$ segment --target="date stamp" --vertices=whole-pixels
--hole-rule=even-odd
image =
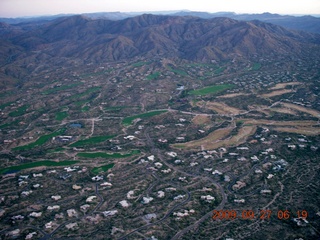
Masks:
[[[299,218],[306,219],[308,216],[308,212],[305,210],[299,210],[295,212],[291,212],[288,210],[280,210],[276,211],[266,210],[261,210],[257,212],[253,210],[243,210],[239,212],[240,211],[232,210],[213,210],[212,220],[225,220],[244,219],[242,220],[255,219],[268,220],[273,216],[274,216],[280,220],[286,220],[292,218]]]

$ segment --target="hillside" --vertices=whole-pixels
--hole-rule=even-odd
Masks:
[[[202,18],[207,19],[218,17],[227,17],[232,19],[245,21],[258,20],[263,22],[270,23],[294,30],[298,30],[310,32],[315,33],[320,33],[320,18],[312,16],[298,16],[284,15],[267,13],[257,14],[238,14],[231,12],[227,12],[209,13],[205,12],[185,11],[179,11],[171,15],[176,16],[193,16]]]
[[[163,16],[146,14],[135,17],[116,21],[101,19],[94,20],[81,15],[60,18],[35,27],[28,26],[24,28],[7,24],[2,24],[0,35],[5,44],[10,46],[10,52],[15,56],[14,61],[7,48],[2,49],[0,61],[3,65],[2,71],[7,72],[11,67],[32,68],[38,63],[51,65],[56,62],[74,60],[86,62],[116,61],[141,57],[179,58],[190,60],[207,62],[231,60],[235,58],[249,59],[253,56],[270,56],[277,55],[293,57],[302,57],[312,53],[316,54],[320,47],[320,35],[303,32],[293,31],[274,25],[257,21],[239,21],[224,17],[208,19],[193,17]]]

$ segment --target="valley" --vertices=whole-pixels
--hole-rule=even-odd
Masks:
[[[108,30],[110,35],[116,29],[126,29],[127,38],[142,40],[139,47],[146,47],[144,54],[138,54],[130,47],[133,43],[119,35],[113,43],[117,46],[108,50],[109,42],[96,49],[87,31],[101,31],[103,24],[99,22],[101,29],[95,27],[96,22],[74,16],[65,21],[83,21],[87,26],[83,36],[81,31],[58,35],[65,23],[61,20],[47,27],[49,42],[27,32],[19,39],[19,34],[9,41],[16,46],[21,39],[26,51],[14,60],[1,66],[0,117],[0,175],[0,233],[1,239],[243,239],[316,239],[320,237],[319,180],[320,108],[319,95],[320,67],[319,46],[313,43],[302,49],[303,44],[296,42],[300,35],[275,45],[273,51],[250,45],[253,41],[246,39],[240,45],[228,46],[223,50],[213,49],[207,41],[200,49],[190,48],[192,41],[204,41],[205,37],[194,28],[199,39],[186,30],[184,37],[190,42],[175,48],[180,39],[170,45],[154,40],[157,44],[147,45],[141,37],[145,31],[152,31],[144,25],[146,19],[154,25],[160,24],[157,30],[173,28],[172,23],[190,21],[186,26],[189,30],[201,20],[193,19],[146,16],[112,23],[115,27]],[[201,25],[207,28],[229,28],[233,20],[219,19],[224,25]],[[84,38],[82,47],[69,48],[67,44],[78,38]],[[35,46],[27,46],[26,34],[37,39]],[[287,46],[296,47],[297,56],[286,50]],[[213,211],[229,211],[216,218]],[[242,29],[242,23],[234,22],[236,26]],[[62,43],[53,38],[63,38],[64,49]],[[270,210],[270,216],[260,214]],[[219,42],[221,38],[209,38]],[[267,34],[265,29],[256,30]],[[55,33],[48,34],[54,27]]]

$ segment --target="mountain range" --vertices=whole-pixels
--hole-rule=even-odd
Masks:
[[[1,72],[7,74],[13,74],[17,67],[24,69],[28,66],[35,66],[39,63],[47,63],[71,59],[86,62],[116,61],[139,57],[183,58],[193,61],[218,61],[231,60],[235,58],[249,58],[253,56],[285,56],[303,57],[318,53],[320,48],[320,35],[306,32],[289,30],[280,26],[255,20],[251,21],[241,21],[223,17],[211,18],[207,19],[191,16],[175,16],[145,14],[120,20],[94,19],[81,15],[63,17],[40,24],[36,22],[32,23],[13,25],[6,23],[0,23],[0,60]]]
[[[150,14],[157,15],[180,16],[191,16],[203,18],[207,19],[211,18],[220,17],[226,17],[231,18],[237,20],[249,21],[254,20],[258,20],[264,22],[270,23],[294,30],[300,30],[315,33],[320,33],[320,20],[319,16],[312,16],[308,15],[300,16],[284,15],[268,13],[268,12],[260,14],[237,14],[233,12],[218,12],[214,13],[202,12],[184,10],[182,11],[171,11],[151,12],[147,12]],[[72,16],[72,14],[58,14],[60,15],[46,16],[37,17],[15,18],[0,18],[0,22],[3,22],[11,24],[17,24],[36,23],[40,24],[56,19],[56,18]],[[137,16],[145,14],[141,12],[100,12],[96,13],[85,13],[81,15],[88,17],[92,19],[99,19],[120,20]]]

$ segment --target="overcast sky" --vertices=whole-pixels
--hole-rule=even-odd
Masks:
[[[115,12],[113,11],[129,12],[173,10],[186,10],[212,12],[229,11],[239,13],[260,13],[267,12],[283,14],[307,14],[311,15],[320,14],[320,0],[234,0],[163,0],[159,1],[155,0],[0,0],[0,17],[13,17],[32,16],[51,15],[63,13],[79,13],[102,12]]]

